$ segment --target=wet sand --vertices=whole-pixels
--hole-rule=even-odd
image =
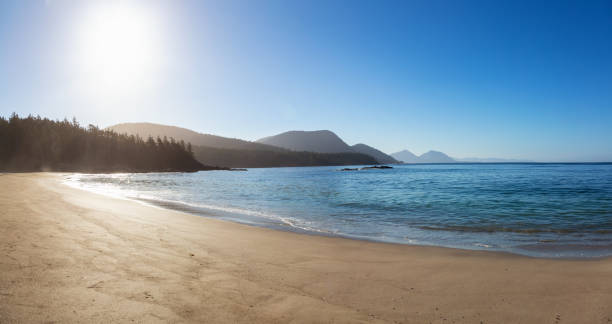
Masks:
[[[63,185],[60,174],[0,174],[0,323],[43,322],[99,322],[304,323],[600,323],[612,323],[612,259],[590,260],[563,260],[537,259],[501,253],[399,245],[306,235],[260,228],[180,213],[86,192]]]

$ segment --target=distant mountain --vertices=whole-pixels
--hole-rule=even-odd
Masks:
[[[276,146],[294,151],[305,151],[321,153],[333,153],[354,152],[352,148],[348,145],[334,133],[328,130],[321,130],[317,131],[290,131],[276,135],[263,138],[256,141],[258,143]]]
[[[463,162],[467,163],[471,162],[478,163],[529,163],[534,161],[528,160],[514,159],[492,158],[457,158],[455,159],[459,162]]]
[[[435,151],[431,150],[419,156],[420,163],[453,163],[458,162],[444,153],[437,151]]]
[[[300,152],[287,150],[280,151],[258,150],[242,150],[215,148],[200,146],[194,146],[193,149],[195,158],[202,163],[209,165],[221,166],[235,168],[279,167],[314,166],[353,165],[370,165],[378,163],[376,159],[369,155],[358,153],[320,153],[301,151]]]
[[[305,166],[340,165],[354,165],[377,164],[377,160],[372,156],[353,151],[334,153],[297,152],[276,146],[206,134],[201,134],[185,128],[149,123],[125,123],[106,128],[121,134],[138,135],[145,139],[150,136],[155,137],[166,137],[184,141],[192,144],[195,158],[201,163],[209,165],[238,168],[269,167]]]
[[[402,151],[391,154],[395,159],[405,163],[519,163],[524,162],[522,163],[534,162],[529,160],[493,158],[452,158],[444,153],[437,151],[430,151],[420,156],[414,154],[407,150]]]
[[[276,135],[260,139],[255,142],[276,146],[294,151],[304,151],[322,153],[359,153],[366,154],[375,158],[378,163],[399,163],[396,159],[374,148],[364,144],[358,144],[351,146],[347,144],[338,136],[334,133],[328,130],[320,130],[318,131],[290,131]]]
[[[394,158],[405,163],[455,163],[458,162],[444,153],[437,151],[429,151],[425,153],[420,156],[416,156],[416,155],[407,150],[402,151],[391,154]]]
[[[188,129],[172,126],[150,123],[122,123],[106,128],[120,134],[137,135],[145,139],[150,136],[155,137],[163,137],[164,136],[171,137],[177,140],[182,140],[193,145],[217,148],[245,150],[256,150],[283,151],[278,147],[237,139],[199,133]]]
[[[404,151],[397,152],[390,155],[397,160],[401,161],[405,163],[420,163],[419,161],[419,157],[407,150],[402,150]]]
[[[351,146],[352,150],[356,152],[366,154],[375,158],[378,162],[382,164],[387,164],[398,163],[400,162],[391,156],[384,153],[379,150],[364,144],[354,144],[356,145]]]

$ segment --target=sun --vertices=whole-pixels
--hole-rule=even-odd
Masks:
[[[76,62],[80,73],[88,84],[98,91],[109,92],[134,91],[150,81],[155,75],[160,63],[159,29],[155,18],[151,11],[141,7],[131,6],[124,2],[112,2],[91,8],[84,16],[77,29],[77,39]]]

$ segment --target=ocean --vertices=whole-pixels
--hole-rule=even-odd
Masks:
[[[67,176],[64,183],[87,190],[204,216],[282,230],[394,243],[508,252],[537,257],[592,258],[612,255],[612,164],[528,164],[444,164],[398,165],[391,169],[352,171],[338,171],[344,167],[311,167],[250,169],[246,172],[212,171],[192,173],[74,174]]]

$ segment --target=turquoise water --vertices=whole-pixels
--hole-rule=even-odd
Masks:
[[[612,255],[612,164],[450,164],[446,165],[401,165],[389,170],[337,171],[340,167],[273,168],[251,169],[247,172],[214,171],[194,173],[172,173],[91,175],[77,174],[67,177],[67,183],[78,187],[201,215],[272,228],[398,243],[502,251],[542,257],[598,257]]]

